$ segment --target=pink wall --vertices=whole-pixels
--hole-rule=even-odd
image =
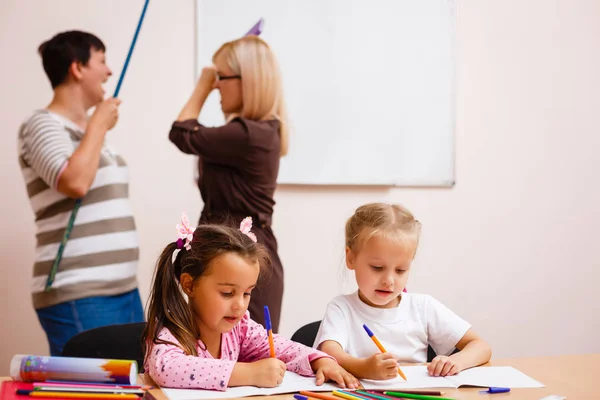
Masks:
[[[283,334],[290,335],[302,324],[321,318],[326,302],[339,292],[353,288],[351,275],[345,284],[338,283],[343,261],[343,223],[356,206],[368,201],[402,202],[424,223],[422,243],[409,284],[409,290],[430,293],[467,319],[494,346],[494,357],[599,352],[600,302],[596,300],[600,259],[597,247],[600,195],[597,173],[600,169],[600,121],[597,116],[600,105],[600,3],[592,0],[555,1],[503,1],[459,0],[458,4],[457,107],[457,185],[451,189],[394,189],[282,187],[278,190],[275,227],[286,272],[286,287],[282,325]],[[16,353],[48,354],[46,341],[30,303],[29,286],[34,244],[34,225],[16,157],[17,126],[33,108],[45,106],[52,95],[36,52],[37,45],[61,29],[86,29],[100,35],[108,46],[108,61],[116,75],[107,86],[109,94],[114,89],[143,1],[3,0],[0,4],[0,53],[2,57],[0,80],[0,158],[4,170],[0,182],[4,189],[0,218],[3,224],[0,234],[0,316],[0,375],[7,375],[9,359]],[[152,1],[121,94],[121,119],[108,138],[130,163],[132,175],[131,193],[141,238],[142,256],[139,274],[143,297],[147,296],[155,258],[174,235],[180,212],[186,209],[194,221],[200,213],[200,201],[192,180],[192,159],[178,153],[166,138],[170,124],[194,86],[194,0]]]

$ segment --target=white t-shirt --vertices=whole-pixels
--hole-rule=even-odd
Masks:
[[[368,326],[386,350],[402,362],[427,362],[427,352],[429,344],[438,355],[450,355],[458,342],[472,326],[432,297],[424,294],[403,293],[399,306],[394,308],[375,308],[364,303],[358,298],[358,291],[351,294],[336,297],[329,303],[314,344],[317,349],[323,341],[332,340],[338,342],[346,353],[358,358],[363,358],[371,356],[380,351],[363,327],[363,323]]]

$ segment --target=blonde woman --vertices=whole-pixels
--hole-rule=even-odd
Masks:
[[[252,294],[249,308],[251,319],[264,324],[263,305],[269,305],[273,331],[278,330],[283,292],[283,268],[277,252],[277,242],[271,227],[274,202],[273,198],[279,169],[280,157],[287,153],[288,143],[287,120],[280,73],[276,58],[267,43],[256,36],[247,36],[224,44],[213,56],[214,65],[205,67],[193,93],[173,124],[169,136],[170,140],[184,153],[199,156],[199,175],[198,184],[204,204],[199,223],[219,223],[232,219],[238,223],[249,215],[254,223],[253,229],[260,243],[267,247],[271,260],[271,270],[262,276]],[[221,108],[226,117],[226,124],[219,127],[206,127],[197,121],[209,93],[217,88],[221,96]]]

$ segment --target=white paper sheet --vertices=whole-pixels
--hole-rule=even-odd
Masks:
[[[247,386],[229,388],[225,391],[219,391],[192,389],[173,389],[163,388],[162,390],[170,400],[196,400],[233,398],[258,395],[271,395],[287,393],[295,393],[302,390],[313,391],[331,391],[340,389],[336,384],[326,383],[318,387],[315,382],[315,377],[305,377],[289,371],[286,371],[282,384],[275,388],[262,388]]]
[[[404,366],[400,368],[407,378],[407,382],[398,376],[393,379],[380,381],[362,379],[361,382],[366,390],[394,390],[409,389],[432,388],[452,388],[456,387],[455,384],[447,380],[443,377],[433,377],[428,374],[426,366]]]
[[[495,366],[490,367],[479,367],[470,369],[463,371],[455,376],[445,378],[453,383],[458,387],[467,385],[469,386],[492,387],[525,388],[535,388],[544,387],[544,385],[516,369],[508,366]]]
[[[495,367],[477,367],[463,371],[454,376],[444,377],[435,377],[429,376],[426,366],[408,366],[401,369],[406,376],[408,381],[405,381],[399,377],[391,380],[380,381],[364,380],[361,381],[366,390],[376,390],[410,389],[433,388],[456,388],[463,386],[496,387],[521,388],[530,388],[543,387],[543,384],[531,378],[523,373],[512,367],[501,366]]]
[[[383,390],[400,391],[404,389],[443,388],[456,388],[462,386],[525,388],[532,388],[543,387],[544,385],[512,367],[479,367],[466,370],[452,377],[431,377],[427,372],[427,366],[405,366],[401,369],[407,377],[407,382],[398,377],[394,379],[383,381],[362,380],[363,387],[368,390]],[[272,395],[286,393],[296,393],[302,390],[309,391],[332,391],[340,388],[334,383],[327,383],[321,386],[316,386],[314,377],[304,377],[288,371],[285,375],[283,383],[275,388],[260,388],[247,386],[230,388],[223,392],[207,390],[187,389],[162,389],[170,400],[198,400],[234,398],[259,395]]]

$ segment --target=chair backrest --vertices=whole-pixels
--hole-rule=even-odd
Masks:
[[[316,338],[321,322],[320,320],[305,325],[300,328],[292,335],[291,340],[303,344],[307,346],[312,347]],[[431,346],[428,346],[427,362],[431,362],[436,356],[435,352]],[[453,354],[457,352],[459,350],[455,350]]]
[[[309,347],[312,347],[316,338],[321,322],[320,320],[305,325],[300,328],[292,335],[291,340],[305,345]]]
[[[142,344],[142,335],[147,323],[133,323],[129,324],[113,325],[96,328],[79,333],[68,341],[63,350],[61,356],[67,357],[118,359],[137,360],[139,372],[143,372],[144,355]]]

